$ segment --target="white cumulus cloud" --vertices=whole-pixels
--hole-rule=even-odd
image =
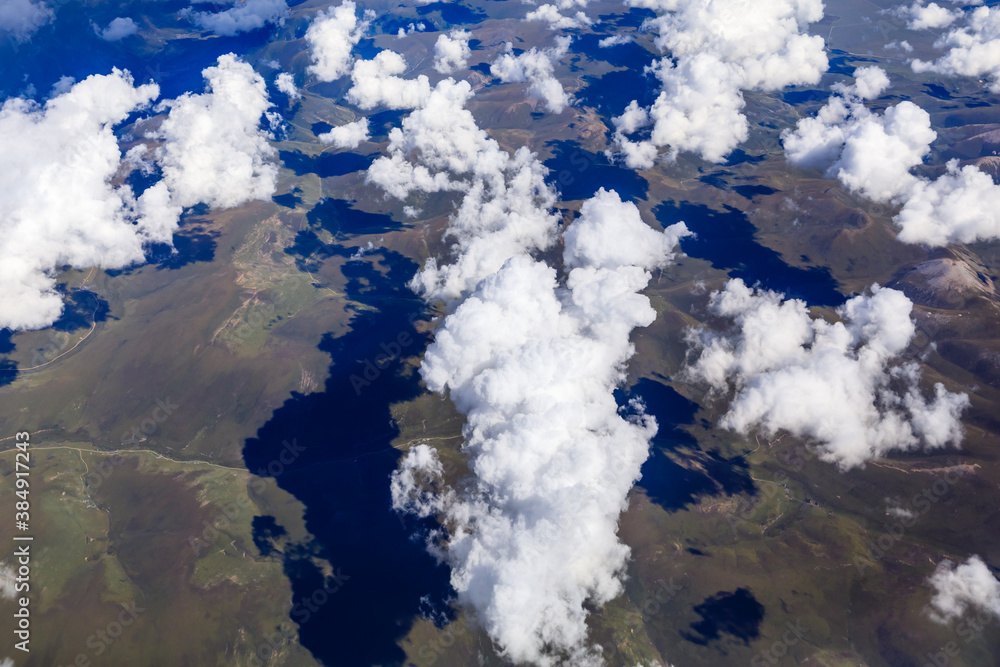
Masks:
[[[908,21],[908,28],[912,30],[919,30],[943,28],[950,25],[962,15],[960,10],[950,10],[934,2],[925,3],[921,0],[915,0],[911,5],[904,5],[892,11],[898,16]]]
[[[111,42],[115,41],[119,41],[138,32],[138,26],[133,19],[126,17],[117,17],[110,22],[106,28],[102,29],[95,25],[94,30],[102,40]]]
[[[329,131],[318,136],[318,138],[322,143],[334,145],[337,148],[356,148],[360,143],[369,139],[369,122],[367,118],[363,118],[357,121],[333,128]]]
[[[144,193],[140,199],[140,206],[145,203],[147,216],[164,221],[172,214],[175,220],[179,210],[202,202],[214,208],[229,208],[255,199],[268,200],[276,188],[277,166],[270,161],[277,152],[267,141],[272,137],[261,125],[262,118],[271,105],[263,78],[248,64],[231,53],[219,58],[217,64],[203,70],[207,91],[200,94],[186,94],[161,104],[157,109],[170,111],[152,138],[163,141],[154,154],[162,172],[162,180]]]
[[[718,393],[734,393],[728,408],[719,425],[744,434],[757,427],[770,435],[782,430],[817,442],[821,458],[848,470],[892,451],[939,448],[962,441],[960,415],[969,403],[967,395],[948,392],[941,384],[935,384],[933,397],[927,398],[918,387],[919,366],[898,361],[916,331],[910,316],[912,304],[900,291],[873,286],[870,294],[853,297],[836,311],[843,321],[832,323],[811,317],[804,302],[770,291],[752,289],[736,278],[710,297],[710,311],[735,323],[729,332],[691,331],[689,337],[695,357],[685,372],[691,379],[705,383]]]
[[[961,617],[969,611],[983,611],[993,615],[1000,619],[1000,583],[980,557],[973,555],[965,563],[957,564],[947,560],[940,563],[929,581],[935,592],[931,602],[931,617],[938,622],[947,623]]]
[[[347,100],[363,109],[369,109],[382,105],[392,109],[412,109],[425,104],[431,90],[429,79],[423,74],[414,79],[407,79],[400,76],[407,70],[406,59],[400,54],[390,50],[383,50],[370,60],[359,59],[354,62],[352,72],[352,85],[347,94]]]
[[[635,351],[628,338],[634,327],[647,326],[656,318],[647,298],[637,293],[650,281],[649,269],[666,265],[685,229],[681,223],[659,232],[644,224],[635,205],[623,203],[616,193],[601,190],[581,208],[581,216],[566,232],[564,262],[569,272],[563,283],[551,267],[524,254],[511,257],[448,316],[427,352],[420,372],[432,392],[447,393],[467,418],[464,448],[474,478],[470,487],[428,495],[419,480],[440,476],[440,465],[427,445],[416,447],[392,482],[395,507],[442,517],[451,530],[438,551],[452,566],[452,582],[462,603],[470,604],[509,660],[540,665],[599,665],[599,652],[587,642],[587,604],[603,605],[622,591],[621,580],[629,549],[616,538],[617,524],[657,426],[637,405],[631,418],[620,414],[612,392],[624,379],[624,366]]]
[[[183,12],[199,27],[219,35],[230,36],[259,29],[269,24],[283,25],[288,13],[288,7],[285,0],[230,0],[231,8],[218,12],[195,12],[191,7]]]
[[[0,206],[0,327],[35,329],[50,325],[62,311],[62,298],[55,290],[55,273],[60,266],[120,268],[143,259],[143,244],[149,241],[168,241],[171,234],[137,219],[134,195],[129,185],[112,185],[123,160],[113,129],[134,111],[146,107],[160,93],[155,83],[134,87],[130,74],[115,69],[112,74],[91,76],[40,106],[19,97],[6,100],[0,112]]]
[[[1000,238],[1000,189],[987,174],[971,164],[960,168],[957,161],[948,162],[946,174],[933,180],[917,176],[910,171],[922,162],[937,134],[931,129],[930,114],[911,102],[903,101],[879,114],[867,110],[863,101],[879,96],[889,83],[885,73],[876,66],[856,70],[856,83],[850,86],[838,85],[834,87],[839,94],[832,97],[816,116],[800,120],[795,129],[783,132],[782,139],[789,162],[808,168],[825,168],[828,176],[837,178],[851,190],[877,202],[902,204],[902,208],[893,220],[900,226],[899,239],[905,242],[939,246]]]
[[[447,34],[440,35],[435,43],[434,52],[434,70],[442,74],[447,75],[466,68],[468,59],[471,55],[469,44],[471,32],[456,29]]]
[[[955,28],[937,40],[934,45],[937,49],[948,49],[946,53],[938,59],[931,61],[916,59],[911,62],[913,71],[919,73],[930,72],[953,76],[979,77],[984,75],[990,79],[990,90],[995,93],[1000,91],[1000,8],[982,6],[965,15],[965,26]]]
[[[275,79],[275,84],[279,91],[285,94],[292,100],[299,99],[301,95],[295,83],[294,76],[287,72],[280,72]]]
[[[557,216],[548,210],[555,202],[555,193],[544,180],[547,170],[525,147],[510,155],[479,126],[464,104],[474,95],[469,82],[447,79],[437,84],[422,107],[412,113],[389,134],[389,155],[378,159],[369,168],[368,179],[396,198],[405,199],[413,192],[460,191],[465,195],[449,226],[447,238],[453,241],[454,262],[440,266],[431,258],[413,283],[413,288],[429,299],[451,301],[467,295],[483,277],[497,271],[507,258],[527,251],[549,247],[555,240]]]
[[[587,641],[587,604],[603,604],[621,592],[621,576],[629,551],[616,537],[617,520],[647,452],[656,424],[635,405],[629,418],[620,415],[612,391],[624,379],[624,365],[634,352],[628,336],[634,327],[648,325],[656,316],[647,298],[637,293],[650,281],[650,270],[668,263],[685,228],[680,223],[660,232],[644,224],[636,207],[603,190],[582,206],[581,215],[565,233],[564,276],[531,255],[556,243],[560,217],[552,209],[557,195],[545,181],[546,169],[527,148],[508,154],[477,124],[465,105],[474,94],[468,82],[444,79],[389,136],[388,154],[370,166],[367,179],[403,201],[418,193],[453,191],[462,197],[445,236],[452,242],[445,259],[429,259],[410,285],[428,301],[446,300],[450,310],[426,355],[420,371],[430,390],[447,393],[467,418],[464,449],[474,476],[461,492],[442,488],[435,495],[424,486],[444,471],[433,449],[419,444],[404,457],[392,483],[395,508],[443,518],[451,533],[430,547],[452,566],[452,582],[462,604],[470,606],[508,659],[548,666],[563,658],[576,665],[598,665],[598,654]]]
[[[156,110],[168,112],[156,133],[146,138],[159,144],[152,152],[142,143],[123,156],[113,129],[132,113],[146,108],[160,94],[156,84],[134,86],[130,74],[115,69],[111,75],[93,75],[78,83],[67,82],[43,107],[22,98],[8,99],[0,109],[0,143],[6,148],[0,155],[0,309],[0,326],[16,329],[35,329],[51,325],[62,311],[62,300],[55,288],[57,271],[63,267],[118,269],[144,260],[144,248],[151,243],[171,243],[182,209],[202,202],[214,207],[233,207],[254,198],[267,199],[273,193],[277,168],[265,161],[275,153],[259,123],[269,104],[262,80],[249,65],[229,54],[203,72],[209,83],[209,93],[188,95],[161,104]],[[121,177],[138,168],[153,174],[158,167],[163,177],[137,197]]]
[[[364,35],[374,17],[374,12],[366,10],[361,20],[356,13],[356,4],[350,0],[345,0],[340,5],[318,13],[307,29],[305,38],[310,48],[313,63],[308,70],[321,81],[332,81],[351,72],[351,51]]]
[[[591,25],[594,22],[582,11],[578,11],[572,16],[564,15],[556,5],[552,4],[542,4],[526,15],[524,20],[529,21],[536,21],[548,23],[550,29],[557,30],[575,29]]]
[[[502,81],[515,83],[530,82],[528,93],[529,97],[543,101],[550,112],[559,113],[572,103],[571,97],[566,93],[558,79],[554,75],[552,60],[560,58],[567,53],[572,39],[568,36],[558,36],[553,47],[540,50],[534,47],[516,56],[512,52],[512,45],[507,42],[507,52],[498,57],[491,65],[491,73]]]
[[[649,23],[657,31],[656,46],[669,54],[651,66],[663,89],[647,113],[645,126],[652,126],[649,138],[631,139],[628,130],[616,123],[615,146],[623,161],[631,168],[651,169],[662,147],[667,149],[667,159],[673,159],[681,152],[693,152],[710,161],[719,162],[748,137],[748,123],[742,112],[745,103],[742,90],[777,90],[790,85],[816,83],[828,65],[823,38],[806,34],[807,26],[823,18],[822,0],[761,0],[750,9],[744,0],[631,0],[626,4],[651,8],[660,14]]]

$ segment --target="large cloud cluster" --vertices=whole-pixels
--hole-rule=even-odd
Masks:
[[[307,69],[321,81],[332,81],[350,72],[352,59],[351,51],[364,35],[374,17],[372,10],[366,10],[362,18],[357,18],[356,5],[352,0],[344,0],[341,5],[318,13],[306,31],[305,38],[310,48],[313,64]]]
[[[0,111],[0,216],[0,328],[33,329],[50,325],[62,311],[62,299],[55,289],[54,271],[60,266],[119,268],[143,259],[142,245],[145,240],[164,241],[161,231],[143,224],[133,226],[136,217],[134,195],[128,185],[113,185],[122,157],[112,128],[137,109],[145,107],[160,94],[155,84],[134,87],[130,74],[117,70],[109,75],[88,77],[41,107],[21,98],[8,99]]]
[[[142,261],[147,243],[170,243],[182,208],[202,202],[214,207],[234,206],[253,198],[268,198],[274,190],[275,167],[263,161],[273,153],[258,122],[268,105],[263,80],[246,64],[229,54],[204,72],[211,91],[201,95],[189,95],[164,103],[160,110],[169,110],[153,140],[160,144],[151,154],[163,177],[138,197],[121,178],[139,163],[148,161],[140,145],[124,160],[113,129],[131,114],[148,106],[160,94],[156,84],[136,86],[127,72],[91,76],[40,106],[20,98],[8,99],[0,110],[0,143],[6,148],[0,155],[0,283],[5,287],[0,298],[0,326],[23,330],[51,325],[62,311],[62,300],[55,288],[55,272],[63,266],[118,268]]]
[[[718,392],[735,392],[720,426],[745,434],[757,427],[770,434],[783,430],[818,442],[821,457],[847,470],[892,451],[907,451],[920,447],[939,448],[962,440],[960,416],[969,403],[966,395],[949,393],[941,384],[935,385],[933,398],[927,399],[918,388],[920,373],[917,364],[897,362],[916,331],[910,316],[912,303],[899,291],[873,286],[871,294],[853,297],[836,311],[843,321],[834,323],[810,316],[805,303],[774,292],[752,289],[736,278],[710,297],[710,312],[735,322],[731,332],[692,331],[688,337],[697,355],[685,372],[690,378],[705,383]]]
[[[965,76],[976,77],[986,75],[991,81],[990,88],[992,92],[1000,92],[1000,8],[983,6],[975,9],[966,16],[966,25],[952,30],[935,42],[935,48],[948,49],[946,54],[934,61],[914,60],[911,64],[915,73],[931,72],[955,76]]]
[[[744,0],[630,0],[628,4],[652,8],[660,14],[650,22],[657,32],[656,46],[669,54],[650,67],[662,85],[662,91],[651,107],[643,109],[634,101],[624,115],[615,119],[615,145],[629,168],[652,168],[661,148],[666,147],[671,160],[681,152],[693,152],[710,161],[719,162],[748,137],[748,123],[741,111],[745,105],[742,90],[776,90],[790,85],[816,83],[828,65],[822,37],[805,35],[806,26],[823,18],[822,0],[767,0],[753,3],[752,9]],[[628,136],[643,128],[651,128],[648,138],[633,140]]]
[[[948,163],[946,173],[935,180],[918,177],[910,171],[922,162],[936,136],[926,111],[907,100],[890,107],[880,115],[865,108],[864,101],[878,97],[888,85],[888,78],[879,67],[865,67],[856,69],[854,85],[835,85],[836,92],[816,116],[800,120],[794,130],[786,130],[781,136],[789,162],[808,168],[825,168],[828,176],[837,178],[851,190],[877,202],[903,204],[894,221],[900,226],[899,238],[904,242],[936,245],[1000,238],[1000,189],[986,173],[971,165],[960,168],[956,160]]]
[[[370,165],[368,179],[404,201],[418,192],[456,191],[463,197],[449,224],[450,253],[441,263],[430,259],[410,284],[429,301],[444,299],[452,304],[420,371],[430,390],[448,394],[467,418],[465,450],[473,476],[463,491],[427,488],[444,470],[433,449],[419,444],[404,458],[391,486],[396,509],[440,516],[449,530],[433,548],[452,566],[452,582],[463,604],[469,605],[508,658],[548,666],[564,659],[575,665],[597,664],[597,653],[586,643],[587,604],[603,604],[621,591],[620,577],[629,551],[616,537],[617,520],[647,452],[656,423],[636,406],[630,419],[620,416],[612,391],[624,378],[624,365],[634,352],[628,336],[634,327],[648,325],[656,316],[646,297],[637,293],[650,279],[649,270],[667,263],[685,229],[681,223],[659,232],[644,224],[635,205],[623,203],[615,192],[599,191],[564,235],[565,278],[531,254],[555,243],[560,217],[550,210],[557,197],[545,181],[546,170],[526,148],[509,155],[479,127],[465,105],[472,95],[470,84],[446,79],[390,135],[389,154]]]
[[[285,0],[230,0],[231,8],[218,12],[193,11],[193,7],[183,11],[199,28],[224,36],[230,36],[259,29],[269,24],[283,25],[288,13],[288,7]]]
[[[448,394],[467,418],[464,450],[475,478],[468,490],[427,496],[411,478],[420,469],[425,477],[437,473],[434,463],[416,466],[431,455],[426,445],[392,485],[397,507],[442,515],[450,529],[443,552],[453,569],[452,581],[462,601],[470,603],[507,658],[549,666],[563,659],[574,665],[599,664],[598,654],[587,646],[586,603],[603,604],[622,592],[620,577],[630,550],[616,538],[617,520],[646,455],[656,421],[640,414],[628,420],[619,414],[612,391],[624,378],[623,366],[635,351],[628,338],[634,327],[648,325],[656,318],[647,298],[638,294],[651,277],[647,270],[665,264],[684,227],[657,232],[643,223],[634,205],[622,203],[616,193],[601,191],[581,209],[581,216],[565,234],[566,287],[560,287],[555,269],[524,255],[510,258],[499,271],[487,277],[446,320],[426,354],[421,373],[431,390]]]
[[[553,47],[540,50],[534,47],[518,55],[514,56],[512,44],[507,42],[507,51],[491,64],[491,73],[505,82],[522,83],[529,82],[528,94],[530,98],[544,101],[547,111],[559,113],[572,103],[572,98],[566,93],[558,79],[554,75],[554,68],[552,61],[561,58],[567,53],[572,39],[568,36],[558,36]]]
[[[932,610],[932,618],[942,623],[953,621],[970,611],[985,612],[994,616],[1000,621],[1000,583],[980,557],[972,556],[965,563],[957,564],[947,560],[940,563],[930,580],[935,592],[931,602]]]

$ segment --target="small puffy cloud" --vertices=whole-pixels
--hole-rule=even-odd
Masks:
[[[674,224],[662,232],[656,231],[643,223],[635,204],[622,202],[618,193],[601,189],[581,205],[579,221],[568,228],[564,234],[564,257],[568,266],[591,266],[597,268],[612,268],[625,265],[638,266],[647,269],[656,268],[672,261],[680,239],[690,234],[683,222]]]
[[[856,70],[857,80],[853,86],[834,86],[836,93],[816,116],[800,120],[795,129],[783,132],[782,139],[789,162],[808,168],[825,168],[828,176],[837,178],[850,189],[876,202],[901,204],[902,208],[893,221],[900,227],[899,238],[905,242],[938,246],[959,242],[963,243],[1000,238],[1000,189],[986,173],[971,165],[960,168],[957,161],[948,162],[946,174],[934,180],[918,177],[910,171],[922,162],[937,134],[931,128],[929,114],[912,102],[904,101],[877,114],[867,110],[862,101],[880,95],[888,81],[880,68],[870,67]]]
[[[960,416],[969,403],[967,395],[949,392],[939,383],[929,399],[918,388],[919,366],[898,361],[916,331],[910,316],[912,304],[900,291],[874,286],[870,294],[853,297],[836,311],[843,322],[830,323],[810,316],[805,303],[771,291],[752,289],[736,278],[710,297],[710,312],[735,323],[729,332],[693,331],[688,335],[695,357],[684,373],[691,379],[707,384],[717,393],[732,393],[732,398],[719,426],[745,434],[758,427],[770,435],[782,430],[817,442],[821,458],[848,470],[892,451],[939,448],[960,442],[963,434]]]
[[[337,148],[348,148],[352,149],[358,147],[360,143],[369,139],[369,122],[367,118],[363,118],[359,120],[345,125],[332,128],[331,130],[318,136],[318,138],[322,143],[334,145]]]
[[[913,71],[919,73],[930,72],[953,76],[966,76],[973,77],[986,76],[991,80],[990,89],[993,93],[1000,92],[1000,7],[977,7],[967,16],[966,25],[952,30],[936,41],[934,46],[939,49],[948,49],[947,53],[934,61],[914,60],[911,64]]]
[[[973,555],[965,563],[957,564],[947,560],[940,563],[929,581],[934,590],[934,595],[931,602],[931,616],[935,621],[944,624],[954,621],[971,611],[989,613],[1000,619],[1000,583],[980,557]]]
[[[48,100],[42,108],[22,98],[7,99],[0,110],[0,203],[0,286],[0,328],[35,329],[51,325],[62,312],[62,298],[55,288],[55,272],[63,266],[121,268],[144,259],[143,245],[150,241],[169,241],[171,234],[137,219],[133,193],[129,186],[112,184],[123,161],[113,128],[157,97],[159,88],[154,84],[135,86],[129,73],[116,70],[110,75],[91,76]]]
[[[558,79],[554,77],[552,60],[560,58],[567,53],[572,39],[568,36],[556,37],[555,46],[540,50],[534,47],[517,56],[513,55],[511,43],[507,43],[507,51],[491,64],[491,73],[506,83],[511,82],[515,83],[530,82],[528,94],[531,98],[543,100],[549,112],[559,113],[572,103],[571,97],[566,93]]]
[[[899,7],[891,12],[908,21],[908,28],[912,30],[919,30],[943,28],[950,25],[961,16],[961,11],[948,9],[934,2],[926,4],[921,0],[915,0],[912,4]]]
[[[259,29],[269,24],[283,25],[288,13],[288,7],[285,0],[231,0],[232,7],[219,12],[196,12],[189,8],[183,12],[199,27],[222,36],[230,36]]]
[[[530,12],[526,15],[524,20],[529,21],[538,21],[548,23],[550,29],[557,30],[575,29],[591,25],[594,22],[582,11],[577,11],[573,17],[562,14],[557,6],[552,4],[542,4],[536,9]]]
[[[313,74],[321,81],[332,81],[351,72],[351,51],[364,35],[375,15],[370,9],[365,12],[363,18],[359,19],[356,13],[356,4],[351,0],[344,0],[341,5],[317,13],[306,32],[305,39],[309,46],[313,62],[308,71]]]
[[[608,48],[629,43],[633,41],[631,36],[619,34],[600,39],[598,44],[599,48]]]
[[[0,5],[0,31],[9,32],[17,41],[23,41],[29,38],[37,29],[51,21],[54,17],[54,12],[43,2],[35,0],[1,0]]]
[[[743,0],[630,0],[629,5],[650,8],[660,14],[648,23],[657,31],[656,46],[669,54],[650,67],[662,84],[662,91],[647,112],[652,130],[648,139],[632,140],[624,130],[615,132],[614,143],[623,161],[631,168],[651,168],[661,148],[668,148],[667,159],[675,159],[680,152],[693,152],[710,161],[719,162],[748,137],[749,126],[742,112],[745,105],[742,90],[777,90],[790,85],[817,83],[828,65],[822,37],[807,35],[808,25],[823,18],[822,0],[764,0],[755,3],[751,12]]]
[[[422,22],[420,22],[415,24],[410,22],[406,28],[400,27],[397,33],[397,38],[402,38],[406,36],[415,32],[421,32],[425,30],[427,26]]]
[[[119,41],[138,32],[138,26],[133,19],[126,17],[117,17],[110,22],[104,29],[100,29],[99,26],[94,25],[94,30],[102,40],[111,42],[115,41]]]
[[[382,50],[371,60],[355,60],[352,71],[352,85],[346,96],[348,101],[363,109],[370,109],[381,105],[393,109],[412,109],[422,106],[426,101],[431,91],[429,79],[425,75],[421,75],[414,79],[406,79],[399,76],[407,70],[406,59],[398,53],[390,50]]]
[[[275,84],[279,91],[285,94],[292,100],[299,99],[301,95],[295,83],[293,75],[287,72],[281,72],[276,76]]]
[[[467,65],[467,60],[471,55],[469,44],[471,32],[456,29],[447,34],[440,35],[435,43],[434,52],[434,70],[442,74],[447,75],[459,70],[465,69]]]

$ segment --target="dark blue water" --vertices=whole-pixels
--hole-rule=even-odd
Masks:
[[[706,645],[721,638],[723,633],[741,640],[745,646],[749,646],[751,640],[759,637],[759,626],[765,615],[765,607],[757,601],[751,590],[744,588],[739,588],[732,592],[720,591],[693,608],[703,619],[690,625],[692,632],[681,631],[681,635],[688,641],[701,645]]]
[[[783,293],[787,296],[802,299],[812,305],[838,306],[846,300],[827,267],[800,268],[787,264],[777,252],[756,241],[756,230],[743,212],[727,205],[724,211],[718,211],[707,206],[688,202],[665,202],[654,209],[654,215],[665,226],[682,220],[697,236],[681,240],[681,248],[688,256],[709,261],[714,268],[726,271],[730,277],[743,279],[749,285],[758,285]]]
[[[849,76],[853,76],[854,70],[858,67],[865,63],[877,63],[877,60],[860,56],[836,49],[829,49],[829,67],[827,71],[834,74],[841,74]]]
[[[388,132],[395,127],[401,126],[402,119],[410,113],[408,110],[385,110],[368,115],[369,123],[369,128],[372,142],[379,142],[388,140]]]
[[[659,85],[654,76],[644,73],[644,68],[655,56],[633,42],[603,49],[596,45],[603,35],[582,35],[578,40],[579,50],[595,60],[603,60],[620,69],[598,76],[587,75],[582,79],[589,84],[575,94],[581,106],[593,108],[600,114],[606,125],[612,128],[611,117],[620,115],[632,100],[637,100],[641,106],[650,106],[659,94]]]
[[[600,15],[599,17],[600,23],[599,27],[614,26],[637,28],[646,20],[650,18],[655,18],[656,14],[653,10],[644,8],[631,8],[624,13]]]
[[[818,107],[825,103],[831,95],[830,90],[812,89],[804,89],[800,90],[790,90],[782,94],[783,101],[791,105],[795,105],[811,103]]]
[[[118,319],[111,316],[109,303],[94,292],[88,289],[67,289],[65,285],[61,284],[55,287],[65,305],[60,316],[50,327],[55,330],[72,334],[84,330],[89,330],[94,323],[107,321],[109,318]],[[18,375],[18,367],[16,362],[8,358],[0,358],[0,387],[12,384]],[[15,351],[16,345],[13,340],[13,333],[8,329],[0,329],[0,355],[6,355]],[[42,362],[45,358],[37,358],[27,363],[29,367]],[[50,344],[46,342],[41,349]]]
[[[400,224],[389,215],[368,213],[351,207],[351,203],[346,200],[330,198],[328,197],[321,200],[307,215],[307,219],[313,227],[325,229],[337,238],[341,238],[345,235],[362,234],[374,234],[400,228]]]
[[[349,579],[309,618],[290,616],[298,624],[302,644],[325,664],[343,667],[404,664],[404,652],[396,645],[427,606],[448,619],[446,600],[452,595],[448,569],[434,562],[421,541],[410,538],[413,533],[429,527],[402,519],[390,509],[389,478],[401,454],[389,445],[399,432],[390,412],[390,405],[416,397],[423,391],[415,374],[405,374],[398,358],[358,392],[351,378],[364,372],[364,361],[374,359],[403,331],[413,338],[403,355],[420,354],[428,340],[414,330],[411,319],[424,316],[424,305],[403,286],[418,268],[412,260],[382,248],[371,255],[381,263],[380,270],[367,261],[346,263],[342,270],[348,280],[346,296],[373,308],[355,313],[350,332],[340,336],[326,335],[319,347],[333,359],[323,391],[307,395],[294,394],[245,445],[244,460],[251,471],[261,470],[280,456],[286,442],[294,441],[307,449],[276,478],[277,483],[306,506],[305,520],[313,541],[285,551],[284,570],[291,581],[296,602],[324,588],[324,577],[308,558],[313,555],[323,557]],[[354,249],[320,244],[311,230],[304,230],[290,251],[301,266],[315,265],[325,257],[349,256]],[[269,534],[277,529],[267,523]]]
[[[640,398],[646,406],[646,412],[656,418],[659,430],[653,439],[649,457],[641,468],[641,478],[637,485],[644,490],[649,498],[669,512],[679,511],[699,502],[701,498],[746,493],[754,495],[756,491],[753,481],[749,476],[747,463],[741,458],[726,459],[715,452],[704,452],[699,446],[696,438],[681,427],[694,423],[698,405],[664,384],[645,378],[640,380],[628,391],[616,390],[616,400],[623,409],[632,398]],[[684,467],[669,456],[668,452],[685,459],[690,459],[694,465]]]
[[[299,152],[279,151],[279,158],[282,164],[293,171],[296,175],[315,174],[322,178],[340,176],[367,169],[379,155],[378,153],[365,155],[351,152],[321,153],[316,156],[309,155]]]
[[[17,364],[8,358],[0,358],[0,387],[8,385],[14,382],[18,375]],[[13,333],[9,328],[0,329],[0,355],[6,355],[12,353],[16,348],[16,344],[12,341]]]
[[[219,56],[231,52],[242,54],[265,44],[274,36],[275,28],[270,27],[233,37],[214,37],[207,39],[179,39],[168,42],[159,51],[149,54],[141,52],[145,47],[141,36],[133,36],[117,42],[104,42],[89,28],[92,21],[103,27],[117,16],[132,16],[141,24],[146,17],[155,25],[162,27],[188,26],[177,18],[177,12],[190,4],[181,0],[170,0],[161,3],[131,2],[92,6],[73,3],[59,4],[53,22],[40,28],[28,42],[18,44],[11,40],[0,40],[0,98],[22,93],[28,83],[35,85],[37,99],[47,98],[53,85],[64,75],[80,80],[92,74],[109,74],[113,67],[130,70],[138,84],[153,80],[161,86],[161,98],[172,98],[188,91],[201,92],[205,86],[200,71],[216,62]]]
[[[635,201],[647,199],[648,183],[639,173],[610,163],[603,153],[594,153],[582,148],[577,141],[553,141],[545,143],[555,152],[553,156],[543,162],[551,171],[547,180],[557,188],[563,201],[588,199],[602,187],[609,190],[614,189],[624,201]]]

